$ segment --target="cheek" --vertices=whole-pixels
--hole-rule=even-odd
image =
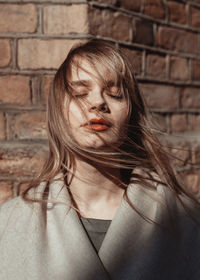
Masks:
[[[67,116],[69,120],[70,125],[72,126],[76,124],[81,122],[83,119],[83,113],[80,107],[80,106],[73,101],[71,101],[68,107],[68,116]]]
[[[127,104],[125,104],[123,105],[117,108],[119,109],[115,110],[116,120],[117,123],[120,127],[125,126],[126,126],[126,125],[128,122],[128,109]]]

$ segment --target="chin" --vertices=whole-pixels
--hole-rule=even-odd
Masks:
[[[105,152],[113,151],[111,152],[115,151],[114,150],[111,146],[119,147],[120,145],[120,143],[115,141],[111,142],[110,140],[110,142],[106,141],[106,143],[99,139],[97,140],[89,141],[86,143],[79,143],[80,146],[87,149],[95,150]]]

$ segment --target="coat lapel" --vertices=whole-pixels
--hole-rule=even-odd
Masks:
[[[100,259],[96,253],[87,235],[75,210],[70,207],[71,202],[69,194],[65,186],[63,188],[63,182],[53,183],[50,189],[50,194],[49,199],[53,201],[56,200],[62,203],[57,204],[53,204],[53,206],[49,208],[47,216],[47,229],[46,233],[47,247],[47,258],[48,266],[52,269],[48,273],[54,277],[50,279],[66,279],[75,280],[80,279],[87,280],[91,279],[102,280],[108,280],[109,278],[107,273]],[[60,271],[58,275],[56,275],[56,271]]]
[[[119,280],[124,279],[132,279],[132,276],[139,271],[144,271],[148,275],[149,269],[143,269],[143,266],[148,263],[152,256],[158,256],[161,249],[159,244],[165,244],[160,228],[142,218],[137,212],[141,213],[146,217],[158,223],[162,223],[163,214],[168,206],[165,203],[165,195],[158,191],[159,187],[154,190],[148,190],[137,184],[129,185],[127,192],[128,198],[137,211],[136,211],[129,205],[125,198],[123,198],[114,218],[111,223],[98,254],[97,254],[92,246],[76,212],[73,208],[70,208],[70,197],[67,189],[62,186],[62,182],[55,184],[51,190],[51,199],[56,199],[64,204],[56,204],[48,212],[47,233],[48,247],[48,262],[52,263],[47,267],[58,268],[66,278],[71,280],[86,279],[106,280],[111,279]],[[54,278],[59,277],[52,272]],[[64,205],[67,200],[68,206]],[[57,252],[60,252],[58,259]],[[135,277],[140,277],[140,274]]]
[[[134,210],[130,206],[125,199],[123,199],[110,226],[100,249],[99,255],[106,269],[109,273],[112,279],[129,279],[130,275],[128,275],[135,264],[137,265],[141,252],[145,252],[151,242],[151,238],[155,229],[155,225],[147,222]],[[146,190],[140,186],[136,185],[129,185],[127,193],[129,198],[133,206],[139,211],[147,217],[155,221],[159,221],[158,206],[161,202],[159,198],[155,196],[156,191]]]

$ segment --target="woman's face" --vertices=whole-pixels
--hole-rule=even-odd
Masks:
[[[110,150],[109,145],[115,145],[119,146],[123,142],[126,132],[126,128],[128,111],[127,102],[125,98],[113,81],[111,76],[107,70],[104,74],[104,79],[105,77],[107,86],[100,84],[96,72],[86,60],[81,60],[81,68],[78,68],[72,65],[70,81],[73,88],[72,94],[74,98],[72,98],[66,110],[66,117],[69,121],[69,125],[71,134],[74,139],[81,147],[104,150]]]

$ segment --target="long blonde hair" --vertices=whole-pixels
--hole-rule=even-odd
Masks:
[[[127,58],[117,47],[112,44],[102,40],[92,40],[75,46],[74,46],[68,54],[65,60],[59,68],[54,79],[52,89],[49,95],[48,101],[47,120],[47,126],[49,145],[49,152],[48,157],[38,177],[23,194],[23,198],[28,200],[28,193],[29,189],[36,188],[42,181],[48,184],[59,174],[63,174],[63,178],[67,178],[68,174],[75,174],[75,165],[74,156],[78,155],[99,165],[108,166],[112,168],[120,168],[122,175],[121,187],[126,188],[130,182],[137,182],[147,187],[152,187],[151,181],[162,183],[168,187],[179,200],[179,194],[182,193],[191,198],[194,202],[199,203],[180,184],[170,163],[169,157],[150,127],[144,102],[136,80],[134,74],[134,70]],[[81,59],[85,59],[97,72],[101,82],[106,84],[105,78],[101,72],[101,68],[109,70],[120,89],[126,97],[128,106],[128,114],[127,137],[123,144],[119,147],[113,147],[117,153],[112,153],[102,154],[97,151],[81,148],[73,139],[70,133],[69,126],[63,111],[63,104],[67,101],[68,104],[72,97],[71,95],[72,87],[70,83],[71,68],[75,64],[77,68],[81,68]],[[143,174],[134,174],[135,168],[145,170]],[[151,176],[151,174],[156,174],[159,176]],[[65,180],[69,186],[70,181]]]

